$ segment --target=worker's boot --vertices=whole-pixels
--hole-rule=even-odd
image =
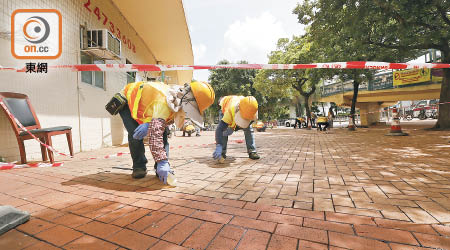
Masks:
[[[249,154],[249,158],[255,160],[260,159],[260,157],[257,152],[250,152]]]
[[[147,172],[147,170],[145,169],[139,168],[141,169],[133,169],[132,176],[132,178],[137,179],[144,178],[146,176]]]

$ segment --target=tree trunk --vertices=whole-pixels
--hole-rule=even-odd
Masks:
[[[323,112],[323,115],[326,116],[324,107],[323,102],[321,104]]]
[[[353,122],[353,126],[356,126],[355,120],[356,106],[357,99],[359,88],[359,86],[360,82],[355,80],[354,79],[353,86],[353,94],[351,108],[350,117],[351,117]],[[350,124],[349,125],[350,127]]]
[[[437,122],[435,126],[435,128],[442,129],[450,129],[450,75],[450,69],[446,68],[448,69],[443,69],[444,73],[441,89],[439,103],[443,103],[439,105],[439,114]],[[450,61],[450,59],[448,60],[445,61]]]
[[[309,127],[308,125],[311,124],[312,126],[311,118],[311,114],[309,106],[309,96],[304,96],[305,102],[305,107],[307,118],[307,128]]]

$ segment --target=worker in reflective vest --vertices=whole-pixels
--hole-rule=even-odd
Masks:
[[[224,96],[219,103],[221,108],[220,117],[220,121],[215,133],[216,143],[216,148],[213,154],[213,158],[222,161],[226,158],[228,136],[238,129],[243,129],[248,153],[250,159],[259,159],[260,157],[256,151],[253,128],[249,125],[257,119],[258,104],[256,99],[252,96]]]
[[[146,166],[147,160],[145,156],[145,152],[143,138],[148,135],[149,139],[150,150],[155,162],[156,174],[162,182],[167,183],[167,178],[168,174],[173,172],[168,161],[169,148],[167,139],[168,131],[165,130],[168,125],[175,122],[177,127],[182,127],[186,116],[198,126],[203,127],[203,111],[207,108],[214,102],[215,94],[213,89],[208,83],[195,81],[183,86],[175,85],[167,85],[161,82],[136,82],[127,84],[120,93],[127,100],[128,108],[121,109],[119,113],[128,132],[129,147],[133,163],[132,178],[142,178],[146,176],[147,171]]]

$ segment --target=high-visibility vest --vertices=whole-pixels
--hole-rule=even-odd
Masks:
[[[328,122],[328,121],[327,117],[321,116],[317,119],[317,123],[324,123]]]
[[[231,128],[236,129],[235,116],[236,107],[239,103],[244,97],[245,96],[226,96],[224,97],[223,97],[219,104],[221,107],[222,112],[224,115],[222,119],[222,121],[223,121],[228,124]]]
[[[165,93],[168,93],[169,86],[160,82],[134,82],[126,85],[122,92],[122,93],[127,99],[132,118],[136,120],[140,124],[150,122],[154,118],[162,118],[168,122],[174,119],[174,113],[167,104],[167,98]]]

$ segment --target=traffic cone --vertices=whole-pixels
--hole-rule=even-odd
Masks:
[[[353,117],[350,115],[349,119],[348,130],[351,131],[355,131],[355,126],[353,121]]]
[[[391,124],[391,128],[389,133],[385,135],[390,136],[406,136],[409,134],[402,132],[400,124],[400,120],[398,115],[397,108],[393,108],[392,114],[393,118]]]

